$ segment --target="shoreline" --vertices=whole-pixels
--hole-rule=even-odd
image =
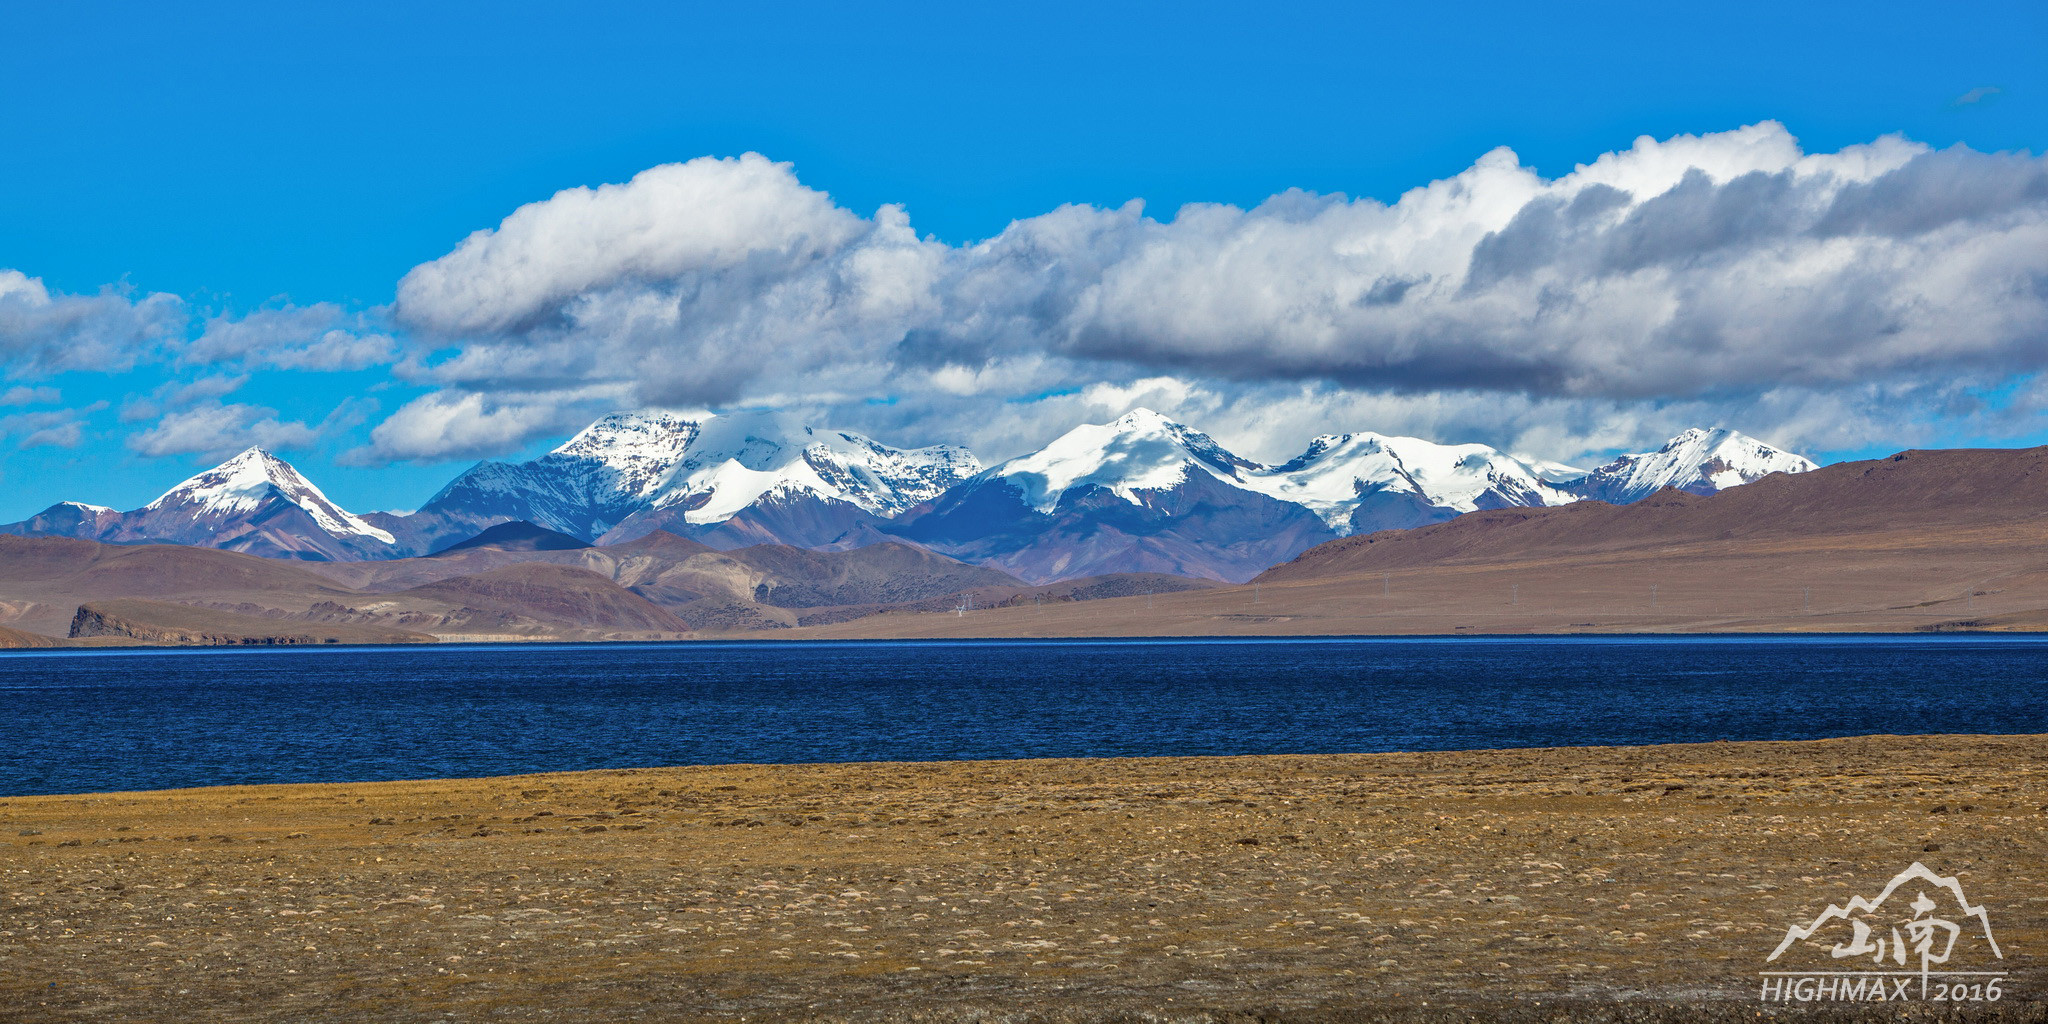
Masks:
[[[947,759],[851,759],[847,760],[687,762],[607,767],[551,769],[492,774],[265,782],[231,782],[123,790],[84,790],[53,793],[0,793],[0,826],[4,826],[7,802],[21,800],[78,800],[189,797],[229,790],[308,790],[339,787],[425,787],[532,781],[623,773],[710,771],[823,771],[852,768],[917,770],[932,767],[954,768],[1007,766],[1027,770],[1036,766],[1185,763],[1191,766],[1272,759],[1416,758],[1544,754],[1564,756],[1733,747],[1797,746],[1862,741],[1881,743],[1924,741],[2042,741],[2048,746],[2048,733],[1928,733],[1866,733],[1762,739],[1722,739],[1641,743],[1424,748],[1313,752],[987,757]]]
[[[1919,862],[1958,877],[1992,912],[2012,980],[2007,1003],[1962,1009],[1960,1019],[2032,1019],[2048,987],[2048,736],[1925,736],[1373,754],[696,766],[375,783],[319,783],[0,798],[1,1008],[27,1021],[151,1017],[369,1021],[441,1015],[494,1020],[1118,1021],[1161,1020],[1734,1020],[1758,1014],[1752,981],[1788,922]],[[1889,1012],[1845,1008],[1845,1019],[1893,1019]]]
[[[1553,641],[1588,642],[1666,641],[1671,642],[1807,642],[1868,640],[1925,642],[2016,641],[2048,641],[2048,628],[1994,628],[1938,629],[1917,628],[1896,630],[1666,630],[1620,631],[1596,630],[1541,632],[1376,633],[1046,634],[823,635],[799,629],[707,634],[670,639],[596,639],[513,637],[438,640],[432,643],[328,643],[312,644],[109,642],[111,638],[92,638],[86,643],[59,637],[50,645],[0,646],[0,658],[99,652],[175,651],[206,652],[404,651],[550,647],[597,648],[684,646],[857,645],[1098,644],[1253,644],[1264,643],[1502,641],[1539,643]]]

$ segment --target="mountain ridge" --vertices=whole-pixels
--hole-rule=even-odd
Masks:
[[[898,449],[853,432],[814,427],[778,411],[721,414],[648,411],[603,416],[548,453],[527,462],[482,461],[452,479],[414,514],[352,513],[336,504],[286,461],[256,447],[178,484],[149,505],[131,512],[64,501],[0,532],[127,543],[170,542],[315,561],[382,560],[437,552],[505,523],[523,522],[582,543],[609,546],[661,531],[726,550],[770,544],[817,550],[845,550],[890,541],[912,543],[1040,583],[1111,573],[1156,571],[1239,583],[1324,541],[1391,528],[1421,527],[1485,509],[1558,506],[1592,497],[1637,501],[1667,484],[1707,494],[1779,472],[1809,472],[1813,462],[1729,430],[1688,429],[1655,451],[1624,455],[1589,472],[1527,460],[1478,444],[1453,445],[1369,432],[1320,434],[1293,458],[1270,466],[1235,454],[1207,433],[1140,407],[1106,424],[1080,424],[1037,450],[986,468],[967,449],[952,444]]]

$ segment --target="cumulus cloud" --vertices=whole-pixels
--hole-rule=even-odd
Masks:
[[[566,191],[528,206],[405,276],[394,312],[440,354],[421,363],[420,378],[443,389],[411,402],[377,429],[376,450],[411,459],[502,450],[556,429],[595,392],[649,406],[757,402],[767,395],[917,396],[855,417],[908,416],[1010,400],[989,422],[1067,404],[1098,381],[1193,380],[1215,395],[1312,395],[1365,415],[1399,408],[1415,423],[1435,404],[1482,417],[1487,409],[1669,410],[1761,408],[1769,394],[1851,406],[1873,387],[1930,401],[1945,381],[2031,374],[2048,361],[2048,159],[1927,147],[1896,137],[1811,155],[1779,124],[1764,123],[1729,132],[1638,142],[1547,180],[1504,149],[1390,202],[1289,190],[1250,208],[1196,203],[1158,220],[1141,206],[1065,206],[963,247],[919,237],[900,207],[860,217],[759,155],[655,167],[624,184]],[[1606,438],[1626,431],[1580,415],[1575,437]]]
[[[187,317],[183,301],[163,292],[136,297],[113,287],[92,295],[52,293],[41,280],[12,269],[0,269],[0,359],[10,377],[36,376],[68,370],[122,370],[181,336]]]
[[[372,430],[371,443],[345,454],[344,463],[362,465],[396,460],[486,456],[505,453],[533,438],[577,430],[619,402],[617,392],[598,391],[548,392],[530,395],[433,392],[408,402]]]
[[[401,301],[413,322],[453,335],[535,326],[559,319],[578,298],[629,282],[676,282],[690,276],[739,271],[763,284],[847,247],[869,233],[871,225],[796,180],[789,167],[752,153],[736,159],[701,159],[649,169],[625,184],[570,189],[516,211],[495,230],[475,232],[447,256],[411,271],[400,284]]]
[[[872,389],[906,328],[933,314],[933,286],[946,258],[946,247],[917,239],[902,209],[886,206],[872,218],[858,217],[797,180],[789,167],[752,154],[736,159],[702,159],[650,169],[626,184],[570,190],[516,211],[495,230],[476,232],[448,255],[412,270],[399,285],[399,320],[425,336],[461,343],[460,353],[434,366],[429,379],[476,389],[529,390],[562,381],[627,384],[644,401],[673,404],[734,401],[765,379],[778,388],[807,373],[815,390],[855,381]]]

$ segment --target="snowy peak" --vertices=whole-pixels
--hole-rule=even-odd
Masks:
[[[423,523],[431,523],[427,544],[466,537],[487,526],[508,521],[525,521],[588,540],[602,534],[655,496],[700,432],[700,423],[710,415],[650,411],[606,415],[542,457],[525,463],[481,462],[449,483],[422,507]]]
[[[1705,494],[1752,481],[1774,472],[1801,472],[1814,468],[1812,462],[1729,430],[1687,430],[1656,452],[1624,456],[1592,473],[1557,463],[1519,458],[1483,444],[1441,444],[1418,438],[1366,432],[1327,434],[1314,438],[1300,455],[1271,467],[1232,454],[1208,436],[1147,409],[1137,409],[1110,423],[1075,427],[1040,450],[1002,463],[982,476],[1008,483],[1028,507],[1045,516],[1054,513],[1067,495],[1090,488],[1103,489],[1134,505],[1158,506],[1157,495],[1189,484],[1197,474],[1226,486],[1306,508],[1338,535],[1419,526],[1474,510],[1563,505],[1589,496],[1615,502],[1634,501],[1669,485]]]
[[[222,521],[253,515],[280,501],[300,508],[325,532],[339,538],[363,538],[389,544],[394,542],[393,536],[339,507],[287,462],[259,447],[252,447],[223,463],[182,482],[133,515],[150,519],[189,518],[195,522]]]
[[[1102,488],[1133,504],[1147,504],[1146,493],[1172,490],[1200,472],[1230,487],[1305,507],[1338,533],[1421,524],[1480,508],[1564,504],[1575,497],[1545,480],[1533,466],[1481,444],[1443,445],[1419,439],[1366,432],[1324,435],[1313,439],[1302,454],[1278,466],[1261,465],[1230,452],[1207,435],[1146,409],[1138,409],[1109,424],[1078,426],[1038,451],[1003,463],[985,475],[1010,482],[1030,508],[1050,515],[1067,493],[1090,487]]]
[[[790,505],[810,499],[847,505],[865,514],[893,517],[981,470],[978,461],[966,449],[948,445],[917,449],[896,449],[858,434],[812,427],[783,412],[750,412],[725,414],[650,411],[607,415],[541,458],[525,463],[481,462],[449,485],[422,509],[422,525],[457,540],[493,523],[519,519],[591,541],[633,523],[626,536],[648,528],[710,527],[764,503]]]
[[[390,557],[397,553],[395,535],[338,506],[290,464],[261,448],[252,447],[219,465],[184,480],[142,508],[124,513],[102,506],[63,502],[24,522],[0,527],[0,531],[33,536],[66,536],[112,543],[163,543],[209,547],[269,557],[332,561]]]
[[[1077,426],[1036,452],[1007,461],[989,471],[988,476],[1007,481],[1019,491],[1027,505],[1045,514],[1053,511],[1067,492],[1093,487],[1100,487],[1133,504],[1143,504],[1142,491],[1166,491],[1186,481],[1190,472],[1203,472],[1241,487],[1243,475],[1262,468],[1227,451],[1207,435],[1169,419],[1151,409],[1133,410],[1110,424]]]
[[[1775,472],[1800,473],[1818,468],[1813,461],[1771,446],[1733,430],[1692,428],[1682,432],[1654,452],[1624,455],[1595,470],[1570,488],[1581,496],[1617,504],[1636,501],[1668,486],[1697,494],[1710,494],[1754,481]]]
[[[979,471],[981,465],[968,450],[950,444],[914,449],[893,448],[856,433],[811,427],[778,413],[756,412],[707,418],[664,478],[649,505],[655,510],[687,505],[686,521],[695,524],[719,523],[764,500],[786,500],[807,496],[849,504],[875,515],[894,516]]]
[[[666,412],[617,413],[598,420],[547,455],[540,461],[579,466],[608,473],[605,489],[617,495],[645,496],[657,488],[700,434],[702,421],[709,418],[709,413],[696,416]]]
[[[1535,467],[1483,444],[1443,445],[1421,439],[1365,432],[1319,436],[1296,458],[1251,477],[1250,486],[1272,496],[1304,505],[1337,529],[1366,528],[1375,524],[1354,521],[1361,506],[1394,495],[1410,497],[1422,505],[1457,512],[1496,507],[1557,505],[1574,500],[1574,496],[1549,484]]]

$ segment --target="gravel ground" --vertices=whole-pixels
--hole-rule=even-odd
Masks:
[[[2008,975],[1998,1004],[1828,1007],[1797,1019],[2048,1019],[2048,737],[1876,737],[1826,741],[1380,755],[674,768],[420,782],[230,788],[0,799],[0,1021],[1097,1021],[1750,1020],[1783,1012],[1758,1006],[1758,972],[1789,926],[1855,894],[1870,895],[1912,861],[1955,876],[1991,916]]]

